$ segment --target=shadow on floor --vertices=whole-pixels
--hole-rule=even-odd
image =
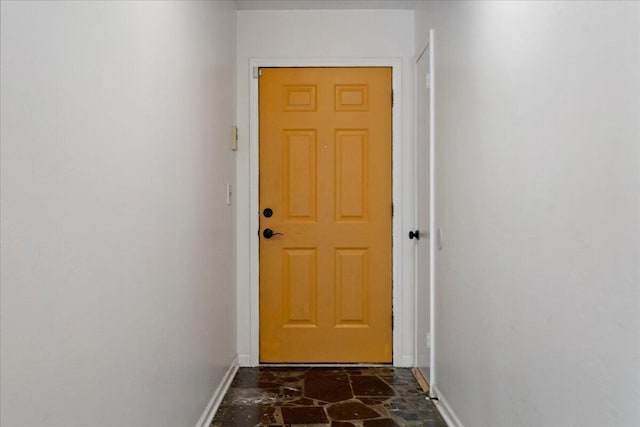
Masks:
[[[446,424],[431,401],[423,391],[409,369],[386,367],[364,368],[287,368],[261,367],[261,368],[240,368],[212,423],[212,427],[249,427],[264,426],[317,427],[390,427],[401,426],[446,427]]]

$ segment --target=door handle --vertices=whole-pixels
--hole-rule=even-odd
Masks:
[[[266,228],[263,232],[263,237],[267,239],[271,239],[272,237],[276,235],[280,235],[283,236],[283,233],[275,232],[273,232],[273,230],[269,228]]]
[[[420,231],[418,230],[414,230],[416,231],[410,231],[409,233],[409,237],[410,239],[414,239],[419,240],[420,238]]]

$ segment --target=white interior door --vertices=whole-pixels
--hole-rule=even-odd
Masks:
[[[431,170],[430,139],[431,120],[430,107],[430,44],[418,57],[416,63],[416,152],[415,156],[416,186],[416,207],[415,228],[412,236],[416,244],[415,256],[416,274],[416,366],[426,380],[430,381],[432,364],[430,355],[431,345],[431,291],[430,286],[431,258],[430,237],[431,217],[431,181],[430,174]]]
[[[416,244],[415,256],[416,274],[416,329],[416,349],[415,354],[416,366],[429,383],[432,397],[435,384],[435,342],[434,329],[435,309],[434,305],[435,285],[435,224],[434,211],[435,189],[434,181],[435,131],[434,120],[435,96],[434,79],[435,75],[434,58],[434,31],[430,30],[427,45],[417,58],[415,66],[416,78],[416,126],[415,169],[416,209],[415,220],[416,228],[411,232]],[[416,231],[419,231],[420,238],[416,240]]]

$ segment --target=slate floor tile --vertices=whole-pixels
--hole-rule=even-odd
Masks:
[[[337,403],[328,407],[327,412],[333,420],[359,420],[376,418],[380,418],[381,414],[370,407],[356,400],[350,400]]]
[[[363,427],[399,427],[399,426],[394,420],[387,418],[383,418],[385,419],[369,420],[365,420],[363,424]]]
[[[218,427],[253,427],[257,425],[267,425],[276,422],[274,418],[275,408],[271,407],[255,406],[227,406],[219,409],[211,426]]]
[[[339,367],[325,368],[293,367],[240,368],[212,422],[211,427],[447,427],[433,403],[422,390],[409,369],[388,367]]]
[[[282,407],[282,414],[284,423],[293,425],[298,424],[328,424],[329,421],[323,408],[321,407],[314,407],[303,406],[299,407]]]
[[[317,375],[313,374],[305,379],[305,397],[309,398],[322,400],[328,402],[336,402],[353,398],[352,388],[349,381],[349,377],[342,372],[325,375]]]
[[[359,376],[352,376],[351,380],[354,396],[391,396],[395,394],[391,387],[377,376],[368,375],[366,376],[363,375]]]

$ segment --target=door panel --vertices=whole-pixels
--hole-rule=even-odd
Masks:
[[[312,130],[284,130],[284,189],[283,194],[285,201],[286,214],[289,220],[315,221],[317,211],[316,207],[317,199],[316,193],[317,183],[317,133]]]
[[[369,156],[368,149],[368,135],[366,130],[336,130],[336,145],[336,221],[366,221],[367,199],[367,177],[368,173],[367,160]]]
[[[369,327],[368,316],[368,310],[370,303],[369,280],[368,275],[368,256],[366,248],[352,248],[350,249],[336,249],[336,298],[337,302],[336,313],[336,327],[352,327],[356,325],[363,327]]]
[[[391,362],[392,335],[391,174],[391,68],[263,68],[259,81],[260,152],[260,362],[289,362]],[[277,234],[267,240],[262,233],[267,227]],[[266,207],[274,212],[269,218],[263,214]]]

